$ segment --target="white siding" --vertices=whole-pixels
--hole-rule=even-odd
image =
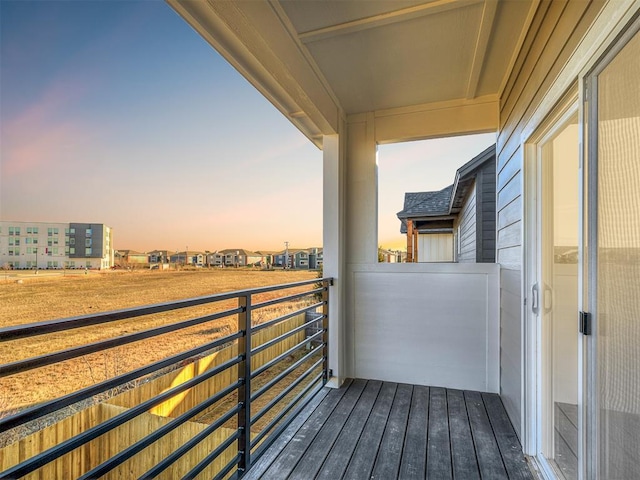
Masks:
[[[477,236],[476,227],[477,223],[476,206],[476,182],[474,181],[471,191],[466,200],[459,214],[456,227],[458,236],[458,245],[455,246],[458,248],[458,263],[476,263]]]
[[[358,378],[375,379],[426,385],[494,392],[499,390],[499,328],[498,309],[499,267],[494,264],[419,264],[404,264],[353,265],[349,274],[352,293],[349,316],[354,319],[354,375]]]
[[[423,234],[418,236],[418,262],[453,262],[453,234]]]
[[[545,99],[553,83],[602,7],[603,2],[541,2],[504,91],[500,104],[500,128],[497,146],[497,231],[497,261],[501,267],[500,283],[501,287],[500,319],[501,323],[501,389],[502,399],[518,434],[522,434],[523,327],[522,268],[523,255],[522,238],[523,210],[523,144],[522,134],[537,108]]]

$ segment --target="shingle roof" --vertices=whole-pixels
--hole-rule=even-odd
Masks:
[[[456,174],[455,183],[439,191],[421,192],[405,192],[404,209],[396,214],[401,223],[400,233],[407,234],[407,219],[419,217],[435,217],[457,213],[467,192],[469,185],[475,177],[476,170],[483,164],[492,159],[495,163],[496,149],[495,144],[486,149],[457,170]]]
[[[411,192],[405,193],[404,209],[397,214],[399,219],[404,219],[419,216],[430,216],[447,215],[449,212],[449,206],[453,184],[439,191],[423,192]]]

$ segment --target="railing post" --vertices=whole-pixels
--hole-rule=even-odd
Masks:
[[[249,468],[251,464],[251,460],[250,456],[251,450],[251,400],[250,402],[251,393],[251,294],[248,294],[238,297],[238,306],[244,310],[238,314],[238,329],[246,333],[238,339],[238,351],[239,355],[243,355],[244,360],[238,364],[238,377],[244,377],[244,381],[238,389],[238,401],[241,402],[242,406],[238,413],[237,424],[239,431],[238,444],[238,451],[241,455],[238,464],[238,477],[243,476]]]
[[[322,312],[323,315],[322,320],[322,327],[324,331],[322,336],[323,342],[323,352],[322,354],[324,359],[323,370],[323,385],[327,385],[326,384],[330,378],[328,364],[329,366],[328,355],[329,350],[328,347],[329,336],[328,332],[329,322],[329,286],[333,284],[333,280],[324,280],[323,285],[324,289],[322,293],[322,299],[323,303]]]

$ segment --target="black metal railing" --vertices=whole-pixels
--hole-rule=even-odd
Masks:
[[[237,320],[237,331],[181,352],[62,396],[29,407],[0,419],[0,435],[44,418],[67,407],[91,403],[97,396],[144,378],[157,378],[178,365],[183,366],[225,346],[237,345],[237,355],[147,399],[100,423],[95,424],[47,449],[39,452],[0,473],[0,479],[19,478],[33,472],[174,397],[235,367],[238,376],[226,386],[142,438],[132,443],[98,465],[92,465],[78,478],[89,479],[105,475],[195,417],[207,411],[224,399],[232,399],[231,406],[208,424],[204,429],[162,458],[139,478],[154,478],[169,468],[214,432],[235,419],[236,427],[221,443],[199,460],[183,478],[194,478],[232,446],[237,444],[237,454],[217,471],[215,478],[225,478],[231,474],[241,477],[321,387],[325,385],[328,377],[328,294],[332,279],[325,278],[226,293],[110,312],[1,328],[0,343],[7,348],[16,340],[134,319],[145,316],[204,306],[217,305],[224,301],[237,300],[237,306],[136,332],[0,365],[0,378],[20,374],[106,350],[235,316]],[[302,323],[258,345],[252,346],[252,334],[312,311]],[[303,339],[257,368],[252,367],[252,357],[301,332]],[[252,314],[258,310],[295,300],[294,311],[254,325]],[[302,291],[259,302],[256,297],[263,294],[305,287]],[[288,365],[254,387],[254,379],[286,360]],[[268,391],[274,396],[255,413],[252,408]],[[266,424],[257,431],[254,426],[260,421]],[[274,412],[275,405],[280,405],[280,411]]]

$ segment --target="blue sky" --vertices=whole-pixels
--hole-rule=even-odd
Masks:
[[[105,223],[113,227],[115,248],[145,250],[159,248],[212,250],[226,248],[281,249],[285,240],[296,248],[322,244],[322,153],[315,147],[187,25],[169,6],[160,1],[24,1],[0,0],[0,218],[7,220]],[[402,208],[402,191],[438,189],[453,181],[453,174],[429,171],[429,152],[442,163],[442,150],[413,143],[381,148],[381,215],[388,202],[394,218],[380,225],[380,241],[397,236],[395,213]],[[458,153],[452,171],[492,142],[479,141],[467,149],[472,155]],[[395,170],[409,162],[418,174],[396,178],[383,169],[385,162]],[[407,177],[422,179],[419,189],[406,183]]]

